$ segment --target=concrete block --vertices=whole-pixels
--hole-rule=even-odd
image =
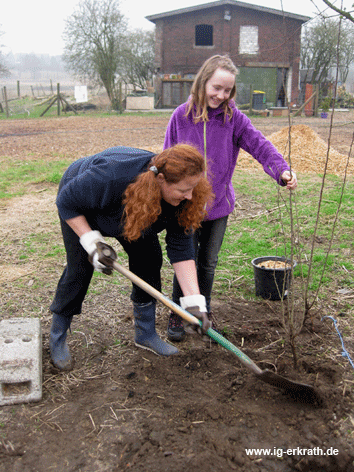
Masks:
[[[289,114],[289,109],[286,107],[275,107],[271,108],[272,112],[272,116],[276,117],[277,116],[288,116]]]
[[[15,318],[0,321],[0,405],[4,405],[36,401],[40,401],[42,397],[42,344],[41,323],[39,319],[31,318]]]
[[[126,101],[126,106],[127,110],[153,110],[154,108],[154,97],[148,96],[144,96],[138,97],[127,96]]]

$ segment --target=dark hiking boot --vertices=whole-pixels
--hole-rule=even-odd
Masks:
[[[167,331],[168,339],[173,340],[171,341],[179,342],[183,340],[185,336],[185,331],[184,327],[183,320],[180,316],[174,313],[171,313],[169,319],[168,327]]]

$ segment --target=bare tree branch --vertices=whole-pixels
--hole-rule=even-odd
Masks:
[[[342,16],[346,18],[350,21],[354,23],[354,17],[348,12],[337,7],[329,1],[327,0],[323,0],[323,1],[328,7]]]

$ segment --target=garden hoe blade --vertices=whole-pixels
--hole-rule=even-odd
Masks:
[[[234,345],[219,333],[210,327],[206,334],[208,335],[218,343],[235,354],[243,365],[253,372],[257,378],[275,387],[283,390],[292,397],[297,400],[307,403],[320,403],[320,397],[312,386],[289,380],[269,370],[261,370],[256,364]],[[121,274],[130,280],[131,282],[139,287],[169,308],[188,322],[197,325],[202,326],[202,322],[185,310],[126,268],[115,261],[111,261],[111,266]],[[108,249],[106,254],[106,245],[100,246],[99,242],[98,245],[99,260],[107,265],[107,259],[110,255],[110,250]]]

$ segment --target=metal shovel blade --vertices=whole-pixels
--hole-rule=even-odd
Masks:
[[[285,392],[290,395],[293,400],[299,401],[303,403],[309,404],[322,405],[323,401],[321,397],[313,387],[309,385],[293,381],[279,375],[265,368],[260,374],[256,374],[259,379],[277,388],[281,389]]]

